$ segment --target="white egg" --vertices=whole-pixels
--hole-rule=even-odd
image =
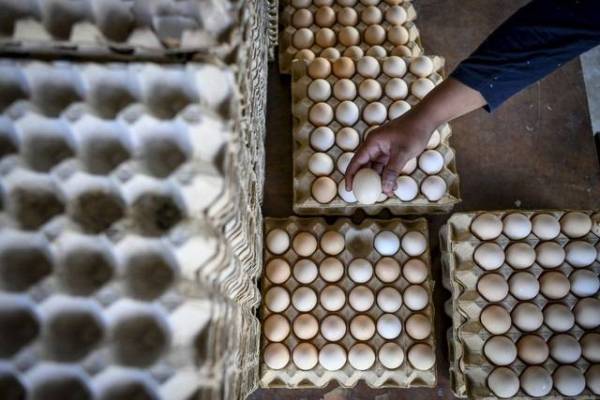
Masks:
[[[311,314],[301,314],[296,317],[293,323],[293,329],[294,333],[299,339],[303,340],[307,340],[311,339],[317,335],[319,329],[319,325],[317,319]]]
[[[437,174],[443,169],[444,163],[444,159],[441,153],[435,150],[426,150],[419,156],[418,161],[419,168],[424,172],[429,175]]]
[[[391,78],[385,85],[385,89],[384,89],[386,96],[393,100],[405,99],[408,94],[408,87],[406,83],[403,79],[397,78]]]
[[[366,123],[371,125],[376,124],[380,125],[386,120],[387,116],[387,109],[382,103],[378,102],[374,102],[368,104],[363,111],[363,118]]]
[[[540,366],[528,366],[523,372],[520,377],[521,387],[525,393],[533,397],[540,397],[548,395],[552,389],[553,383],[550,373],[544,368]]]
[[[345,321],[337,315],[329,315],[324,318],[321,324],[321,333],[323,337],[329,341],[336,341],[340,340],[345,336],[347,329]]]
[[[344,127],[337,132],[336,139],[336,145],[340,148],[345,151],[351,151],[357,148],[360,142],[360,137],[358,133],[355,129],[348,127]]]
[[[346,300],[346,296],[344,291],[340,287],[333,285],[328,285],[321,291],[319,299],[322,307],[326,310],[333,312],[338,311],[344,307]]]
[[[278,286],[274,286],[267,291],[265,295],[265,304],[268,309],[276,313],[282,312],[288,308],[290,303],[290,297],[288,292],[283,288]]]
[[[318,361],[318,352],[315,346],[310,343],[304,342],[297,345],[294,349],[292,353],[292,359],[294,363],[299,369],[304,370],[309,370],[315,367]]]
[[[402,296],[399,291],[392,287],[384,287],[378,292],[377,297],[377,304],[380,309],[385,312],[389,313],[393,313],[399,310],[402,305]]]
[[[333,172],[334,168],[334,163],[332,159],[328,154],[321,152],[316,152],[311,155],[308,161],[308,168],[310,172],[316,176],[325,176],[329,175]]]
[[[363,285],[360,285],[355,287],[350,291],[348,299],[350,306],[355,310],[361,312],[367,311],[369,309],[373,306],[375,299],[372,291],[368,287]]]
[[[509,365],[514,362],[517,356],[517,349],[512,340],[505,336],[493,336],[484,344],[483,352],[490,362],[498,366],[504,366]]]
[[[341,233],[334,231],[326,231],[322,236],[320,240],[321,249],[328,255],[337,255],[343,251],[345,246],[345,241],[344,237]]]
[[[595,262],[598,255],[596,248],[590,242],[581,241],[575,240],[577,241],[572,241],[566,245],[565,249],[566,253],[566,261],[570,264],[575,267],[585,267],[590,265]]]
[[[336,108],[335,115],[338,122],[343,125],[348,126],[352,126],[358,121],[359,117],[359,110],[357,106],[353,102],[349,101],[342,101]]]
[[[486,299],[491,302],[497,302],[503,300],[508,294],[509,286],[506,280],[502,275],[494,273],[488,273],[480,277],[477,283],[477,289],[480,294]]]
[[[600,333],[589,332],[585,334],[580,340],[581,347],[583,356],[589,361],[593,363],[600,363]]]
[[[356,63],[356,67],[359,74],[366,78],[376,78],[379,74],[381,69],[378,61],[374,57],[366,56],[359,59]]]
[[[538,214],[532,218],[532,230],[535,235],[542,240],[551,240],[555,238],[559,235],[560,231],[560,224],[557,219],[553,216],[549,214]]]
[[[406,321],[406,331],[410,337],[416,340],[423,340],[430,336],[432,331],[432,324],[429,318],[422,314],[412,314]]]
[[[323,102],[327,100],[331,95],[331,85],[326,80],[322,79],[315,79],[308,87],[308,97],[312,100],[318,102]]]
[[[377,331],[381,337],[391,340],[397,338],[400,334],[402,330],[402,324],[399,318],[392,314],[384,314],[379,317],[376,325]]]
[[[313,254],[316,250],[318,245],[317,240],[314,235],[308,232],[298,232],[295,236],[292,243],[292,247],[297,254],[304,257],[307,257]]]
[[[342,200],[343,200],[347,203],[353,203],[357,202],[357,200],[352,191],[347,191],[345,187],[345,180],[341,180],[338,185],[338,194]]]
[[[559,334],[552,337],[549,342],[550,354],[552,358],[560,364],[566,364],[575,363],[580,358],[582,353],[580,344],[574,337],[568,334]]]
[[[434,130],[429,140],[427,145],[427,149],[434,149],[438,147],[440,145],[441,141],[441,136],[438,130],[436,130],[438,129]]]
[[[511,325],[511,318],[509,313],[502,306],[496,305],[489,305],[482,311],[480,316],[480,320],[485,329],[491,333],[495,335],[500,335],[506,333],[510,329]]]
[[[299,259],[294,266],[293,273],[294,277],[299,283],[308,284],[312,282],[317,278],[318,274],[318,270],[316,264],[312,260],[308,259]]]
[[[574,309],[575,317],[576,321],[578,325],[585,329],[594,329],[600,326],[600,300],[593,298],[589,297],[589,298],[580,299],[577,303]]]
[[[488,386],[495,395],[500,398],[511,398],[515,396],[520,388],[519,379],[513,370],[506,367],[500,367],[495,369],[488,375],[487,380]]]
[[[374,79],[369,78],[364,80],[360,83],[358,91],[360,96],[361,97],[368,102],[379,100],[382,96],[383,91],[381,85]]]
[[[276,342],[281,342],[289,335],[290,331],[290,325],[288,320],[283,316],[279,314],[272,314],[264,320],[263,327],[263,331],[265,336],[269,341]]]
[[[482,268],[486,270],[494,270],[500,268],[503,264],[505,260],[505,254],[502,248],[498,244],[491,242],[485,242],[480,245],[475,251],[473,255],[474,261]]]
[[[519,269],[525,269],[530,267],[535,261],[536,257],[536,253],[534,249],[529,244],[522,242],[518,242],[512,244],[506,248],[505,252],[506,254],[506,262],[514,268]]]
[[[292,303],[294,307],[297,310],[301,312],[308,312],[312,310],[317,304],[317,296],[314,290],[309,287],[301,286],[294,291],[292,295]]]
[[[430,201],[435,202],[440,200],[446,194],[447,188],[446,182],[442,178],[434,175],[426,177],[421,184],[421,191],[426,198]]]
[[[398,118],[403,115],[407,112],[412,108],[409,103],[403,100],[397,100],[392,103],[389,107],[388,112],[388,118],[391,120]]]
[[[571,365],[563,365],[554,370],[553,379],[555,388],[563,395],[569,397],[577,396],[584,391],[586,384],[586,380],[580,369]]]
[[[517,272],[510,277],[509,281],[510,293],[516,298],[520,300],[528,300],[532,299],[538,295],[540,288],[539,282],[536,277],[532,274],[528,272]]]
[[[375,332],[375,324],[369,316],[365,315],[357,315],[351,320],[350,325],[350,332],[355,339],[360,340],[369,340],[374,336]]]
[[[409,176],[399,176],[396,181],[398,185],[394,191],[395,196],[399,198],[402,201],[412,201],[418,194],[418,184],[414,179]]]
[[[356,98],[357,92],[356,85],[349,79],[340,79],[334,84],[333,89],[334,96],[339,100],[342,101],[348,100],[352,100]]]
[[[290,239],[288,235],[284,230],[278,228],[270,231],[267,236],[266,241],[267,247],[270,252],[276,254],[283,254],[289,247],[290,243]]]
[[[434,70],[434,65],[432,61],[429,57],[424,56],[414,57],[411,62],[409,68],[410,72],[419,77],[423,78],[428,76],[432,74]]]
[[[482,213],[475,218],[472,222],[470,228],[474,235],[483,240],[491,240],[497,238],[501,234],[503,225],[499,217],[493,214],[489,213]]]
[[[418,256],[422,254],[426,251],[427,247],[427,240],[423,234],[419,232],[415,231],[408,231],[402,238],[402,250],[410,256]]]
[[[297,49],[307,49],[311,47],[314,43],[314,34],[310,29],[306,28],[301,28],[295,31],[292,37],[292,42],[293,46]]]
[[[368,25],[375,24],[379,24],[383,19],[383,14],[381,10],[377,7],[372,5],[365,8],[361,13],[361,21]]]
[[[389,22],[390,24],[395,25],[402,25],[407,21],[408,17],[406,10],[402,7],[398,5],[394,5],[390,7],[385,11],[385,20]]]
[[[343,276],[344,272],[344,267],[341,261],[334,257],[327,257],[320,262],[319,269],[319,273],[322,279],[328,282],[336,282],[340,280]]]
[[[600,288],[600,280],[597,274],[589,270],[584,269],[575,271],[571,274],[569,278],[571,287],[571,291],[576,295],[580,297],[585,297],[592,296],[597,293]]]
[[[370,368],[374,364],[375,360],[375,353],[371,347],[363,343],[356,343],[350,350],[348,354],[348,360],[350,364],[353,367],[358,370],[366,370]]]
[[[404,302],[407,307],[411,310],[415,311],[419,311],[427,307],[429,300],[429,296],[425,288],[419,285],[411,285],[405,289],[403,296]]]
[[[344,175],[349,164],[354,156],[354,152],[345,152],[338,157],[336,164],[337,169]]]
[[[559,266],[564,262],[566,255],[565,251],[558,243],[554,242],[543,242],[536,247],[536,259],[537,263],[546,268],[555,268]]]
[[[326,127],[317,127],[311,134],[310,139],[310,143],[313,148],[318,151],[326,151],[332,147],[335,142],[335,136],[333,132],[330,128]]]
[[[265,275],[271,282],[276,284],[280,284],[286,281],[290,277],[291,273],[291,269],[287,261],[281,258],[274,258],[268,262],[265,268]]]
[[[518,213],[512,213],[504,217],[503,222],[504,225],[503,232],[507,237],[513,240],[518,240],[523,239],[528,236],[531,232],[532,228],[532,224],[528,217],[522,214]]]
[[[435,84],[430,80],[426,78],[420,78],[412,82],[411,87],[411,93],[418,98],[422,99],[430,92],[435,88]]]
[[[404,360],[404,353],[401,346],[395,343],[389,342],[384,344],[379,349],[378,357],[380,362],[384,368],[389,369],[395,369],[399,368],[402,364]]]
[[[329,124],[333,120],[334,114],[333,110],[330,105],[326,103],[321,102],[315,104],[310,108],[309,113],[309,118],[310,122],[316,126],[324,126]]]
[[[431,347],[427,344],[421,343],[417,343],[410,348],[408,352],[408,359],[410,363],[415,369],[420,370],[427,370],[433,367],[435,363],[435,353]]]
[[[589,233],[592,227],[592,223],[591,219],[587,214],[580,212],[569,212],[562,217],[560,221],[561,229],[564,234],[571,238],[577,238],[582,237]]]
[[[286,346],[280,343],[272,343],[266,346],[263,354],[263,358],[265,363],[270,369],[277,370],[282,369],[288,364],[290,356],[289,357],[289,352]]]
[[[370,262],[363,258],[357,258],[352,260],[348,266],[348,275],[354,282],[359,283],[364,283],[370,280],[373,274],[373,268]]]
[[[353,192],[359,202],[365,204],[375,204],[382,191],[381,177],[375,170],[368,168],[363,168],[355,174],[353,182]]]
[[[386,256],[390,256],[396,254],[400,247],[400,240],[396,234],[391,231],[384,230],[378,233],[375,237],[374,242],[374,246],[377,251],[382,255]]]
[[[575,320],[574,316],[570,309],[566,305],[558,303],[550,304],[545,307],[543,311],[544,319],[544,323],[551,329],[556,332],[566,332],[574,326]]]
[[[319,364],[325,369],[329,371],[336,371],[342,369],[346,362],[346,352],[343,347],[337,344],[333,343],[328,343],[320,350],[319,355]]]
[[[531,332],[540,328],[543,323],[543,314],[539,307],[533,303],[519,303],[513,310],[511,314],[512,321],[517,328],[524,332]]]
[[[586,375],[587,384],[590,390],[596,395],[600,395],[600,365],[595,364],[589,367]]]
[[[406,73],[407,69],[406,62],[401,58],[397,56],[392,56],[385,59],[383,63],[383,69],[384,73],[392,78],[396,77],[399,78],[403,77]]]
[[[427,278],[429,272],[429,268],[427,266],[421,259],[414,258],[407,261],[403,266],[403,275],[407,281],[413,284],[419,284],[424,282]]]
[[[549,356],[549,347],[544,338],[534,334],[530,334],[521,337],[517,342],[518,356],[525,364],[533,365],[545,363]]]
[[[539,279],[540,283],[540,290],[543,295],[549,299],[554,299],[552,300],[560,299],[564,297],[569,293],[570,289],[570,283],[566,276],[562,272],[553,271],[551,272],[547,272],[541,275]]]
[[[330,178],[325,176],[321,176],[313,181],[311,188],[311,193],[314,199],[318,202],[324,204],[331,202],[335,198],[337,191],[337,186],[334,180]]]

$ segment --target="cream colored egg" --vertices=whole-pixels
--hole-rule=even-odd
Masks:
[[[358,30],[353,26],[345,26],[339,30],[338,36],[338,40],[342,45],[346,46],[350,46],[357,45],[360,41],[360,34]]]
[[[363,139],[365,142],[367,138],[368,138],[372,131],[376,130],[379,126],[380,125],[373,125],[366,129],[363,133]]]
[[[319,273],[322,279],[328,282],[335,282],[339,281],[342,277],[344,273],[344,267],[341,261],[334,257],[327,257],[320,262],[319,269]],[[329,250],[337,250],[339,244],[331,243],[327,245]],[[323,246],[323,238],[322,240],[322,248]]]
[[[311,155],[308,161],[308,168],[310,172],[316,176],[325,176],[329,175],[333,172],[334,168],[334,164],[333,160],[327,153],[321,152],[316,152]]]
[[[343,125],[348,126],[352,126],[358,121],[359,117],[359,110],[357,106],[353,102],[349,101],[344,101],[337,105],[335,115],[338,122]]]
[[[411,110],[412,107],[411,107],[409,103],[403,100],[397,100],[392,103],[389,107],[388,112],[388,117],[390,120],[398,118],[403,115],[407,112]],[[415,160],[415,168],[416,166],[416,158]]]
[[[335,198],[337,191],[337,187],[336,183],[332,179],[328,177],[323,176],[316,179],[313,183],[311,189],[312,195],[314,199],[320,203],[325,204],[331,202]]]
[[[470,228],[473,234],[482,240],[491,240],[497,238],[501,234],[503,226],[501,221],[499,217],[491,213],[482,213],[475,218],[472,222]]]
[[[292,353],[292,359],[294,363],[299,369],[304,370],[309,370],[315,367],[318,361],[318,352],[315,346],[310,343],[305,342],[297,345],[294,349]]]
[[[385,230],[380,232],[375,236],[374,241],[374,246],[377,251],[382,255],[386,256],[390,256],[396,254],[400,248],[400,240],[394,232]]]
[[[276,254],[283,254],[289,247],[290,243],[290,239],[288,234],[282,229],[277,228],[270,231],[267,236],[266,241],[267,247],[270,252]]]
[[[379,280],[385,283],[390,283],[395,281],[399,278],[401,271],[399,263],[395,259],[391,257],[381,257],[377,262],[375,266],[375,274]]]
[[[349,79],[340,79],[334,84],[333,89],[334,96],[340,101],[349,100],[354,100],[357,94],[357,89],[355,84]]]
[[[314,79],[323,79],[327,77],[331,74],[331,63],[325,58],[321,57],[317,57],[309,64],[307,70],[310,77]]]
[[[377,200],[382,191],[381,177],[375,170],[368,168],[363,168],[355,174],[353,182],[353,192],[359,202],[363,204],[374,204]]]
[[[574,316],[570,309],[566,305],[558,303],[554,303],[546,306],[543,311],[544,323],[551,329],[555,332],[566,332],[574,326],[575,320]]]
[[[407,69],[406,62],[401,58],[397,56],[390,56],[384,60],[383,65],[383,70],[385,74],[392,78],[396,77],[397,78],[402,78],[406,73]]]
[[[519,379],[514,371],[506,367],[500,367],[493,370],[487,378],[487,384],[491,391],[499,398],[512,398],[517,394],[520,384]]]
[[[322,320],[320,330],[321,330],[321,334],[326,340],[334,342],[340,340],[345,336],[347,329],[346,323],[342,318],[337,315],[329,315]]]
[[[293,34],[292,38],[292,42],[293,46],[297,49],[307,49],[311,47],[314,43],[314,34],[310,29],[306,28],[300,28]]]
[[[545,339],[537,335],[531,334],[520,337],[517,343],[518,356],[525,364],[534,365],[545,363],[549,356],[549,348]]]
[[[365,315],[357,315],[351,320],[350,325],[350,332],[355,339],[360,340],[369,340],[374,336],[376,327],[374,322],[369,316]]]
[[[345,151],[351,151],[357,148],[360,142],[360,137],[358,133],[355,129],[348,127],[344,127],[337,132],[336,139],[336,145],[340,148]]]
[[[349,364],[353,367],[358,370],[366,370],[372,367],[375,361],[375,353],[371,347],[363,343],[357,343],[349,350],[348,357]]]
[[[372,307],[374,303],[375,299],[372,291],[368,287],[363,285],[359,285],[354,287],[349,294],[348,301],[351,307],[358,312],[362,312],[366,311]]]
[[[537,296],[540,290],[539,282],[536,277],[532,274],[528,272],[517,272],[510,277],[509,282],[510,293],[516,298],[520,300],[528,300],[532,299]]]
[[[422,260],[414,258],[407,261],[403,266],[403,275],[407,281],[413,284],[419,284],[424,282],[428,276],[429,270],[426,264]]]
[[[586,333],[580,340],[580,344],[582,348],[582,353],[585,358],[589,361],[593,363],[600,363],[600,333],[590,332],[592,333]]]
[[[378,334],[385,339],[391,340],[397,338],[400,334],[402,330],[402,324],[399,318],[392,314],[383,314],[378,318],[376,326]]]
[[[557,219],[553,216],[549,214],[538,214],[532,218],[532,230],[535,235],[542,240],[551,240],[555,238],[559,235],[560,231],[560,224]]]
[[[265,336],[269,341],[274,342],[280,342],[284,340],[289,335],[290,331],[290,325],[288,320],[283,316],[279,314],[272,314],[264,320],[263,327],[263,331]]]
[[[385,95],[393,100],[397,100],[406,98],[408,94],[408,87],[406,83],[403,79],[397,78],[391,78],[385,85]]]
[[[349,78],[353,76],[355,72],[355,64],[353,60],[347,57],[341,57],[334,61],[332,67],[334,75],[340,78]]]
[[[550,373],[544,368],[540,366],[530,366],[525,369],[521,375],[520,378],[521,387],[524,392],[530,396],[535,397],[540,397],[548,395],[552,389],[553,383]]]
[[[325,369],[329,371],[337,371],[343,368],[346,362],[347,358],[346,352],[343,347],[337,344],[333,343],[328,343],[320,350],[319,355],[319,364]]]
[[[426,78],[420,78],[412,82],[411,87],[411,93],[418,98],[422,99],[431,91],[435,88],[434,83],[430,80]]]
[[[373,57],[369,56],[365,56],[356,62],[356,69],[360,75],[366,78],[375,78],[379,75],[381,68],[379,62]]]
[[[483,353],[492,364],[499,366],[507,366],[514,362],[517,356],[517,349],[512,340],[505,336],[493,336],[486,342],[483,349]]]
[[[399,176],[396,181],[397,186],[394,192],[395,196],[402,201],[411,201],[417,197],[418,193],[418,184],[414,179],[409,176]]]
[[[553,376],[554,385],[558,392],[565,396],[570,397],[578,396],[580,394],[584,391],[586,384],[586,380],[580,369],[571,365],[562,365],[555,370]]]
[[[406,321],[406,331],[408,335],[412,338],[416,340],[423,340],[430,336],[432,331],[432,325],[430,320],[425,315],[416,313],[418,314],[412,314]]]
[[[263,358],[266,365],[271,369],[276,370],[283,369],[289,362],[290,355],[288,350],[286,346],[280,343],[272,343],[266,346],[263,354]]]
[[[360,0],[360,3],[366,6],[376,5],[380,3],[381,0]]]
[[[576,240],[568,243],[565,247],[566,257],[566,261],[571,265],[577,268],[586,267],[590,265],[595,262],[598,255],[597,251],[593,244],[584,241]]]
[[[310,139],[310,143],[313,149],[324,152],[328,150],[332,147],[335,142],[335,135],[331,129],[327,127],[322,126],[315,129],[311,134]]]
[[[519,269],[525,269],[530,267],[535,261],[536,257],[536,253],[532,246],[527,243],[522,242],[518,242],[512,244],[507,247],[505,251],[506,255],[506,262],[514,268]]]
[[[345,241],[344,237],[341,233],[334,231],[326,231],[322,236],[320,242],[321,248],[326,254],[333,255],[337,255],[342,252],[345,246]]]
[[[308,259],[301,259],[296,262],[293,269],[293,273],[294,277],[299,283],[306,284],[312,283],[318,276],[318,269],[316,265],[312,260]]]
[[[378,45],[383,44],[386,38],[386,34],[385,30],[380,24],[374,24],[367,27],[364,32],[363,37],[365,42],[370,45]]]
[[[595,364],[595,365],[590,366],[586,373],[586,379],[588,388],[595,394],[600,396],[600,365]]]
[[[444,163],[444,159],[441,153],[435,150],[426,150],[419,156],[418,161],[418,165],[420,169],[424,172],[429,175],[437,174],[443,169]]]
[[[295,235],[292,243],[292,247],[297,254],[304,257],[307,257],[311,255],[316,251],[317,247],[317,240],[314,235],[308,232],[300,232]]]
[[[388,29],[387,34],[387,40],[395,45],[403,45],[409,42],[410,36],[408,31],[405,27],[401,26],[393,26]]]
[[[337,20],[341,25],[346,26],[353,26],[357,24],[358,20],[358,14],[353,8],[349,7],[344,7],[337,12]]]
[[[512,321],[517,328],[524,332],[531,332],[540,328],[543,323],[543,314],[539,307],[533,303],[518,303],[513,310],[511,314]]]
[[[491,302],[497,302],[503,300],[508,294],[509,290],[509,286],[506,280],[502,275],[495,273],[487,273],[480,277],[477,283],[477,288],[478,292],[482,295],[482,297]]]
[[[495,335],[500,335],[506,333],[510,329],[512,321],[509,313],[502,306],[496,305],[489,305],[482,311],[480,316],[480,320],[485,329],[491,333]]]
[[[373,274],[373,268],[370,262],[363,258],[357,258],[352,260],[348,266],[348,275],[354,282],[359,283],[364,283],[370,280]]]
[[[504,217],[503,222],[503,233],[509,238],[513,240],[518,240],[523,239],[528,236],[531,232],[532,228],[532,224],[528,217],[522,214],[518,213],[512,213]]]
[[[431,347],[427,344],[421,343],[417,343],[410,348],[408,352],[408,360],[413,367],[418,370],[427,370],[433,367],[435,363],[435,353]]]
[[[420,56],[415,58],[410,62],[409,71],[413,74],[421,78],[426,77],[430,75],[434,72],[434,65],[432,61],[429,57],[424,56]]]
[[[475,251],[473,256],[474,260],[479,266],[485,270],[495,270],[501,267],[505,260],[505,254],[502,248],[498,244],[491,242],[486,242],[479,245]]]
[[[440,145],[441,141],[441,136],[438,130],[436,128],[431,135],[427,145],[427,149],[434,149],[438,147]]]
[[[591,219],[587,214],[580,212],[569,212],[562,217],[560,221],[561,229],[564,234],[571,238],[577,238],[582,237],[589,233],[592,227],[592,223]]]
[[[576,295],[580,297],[585,297],[592,296],[597,293],[600,288],[600,280],[597,274],[590,270],[584,269],[575,271],[571,274],[569,278],[571,287],[571,291]]]
[[[546,268],[555,268],[559,266],[564,262],[566,255],[565,251],[558,243],[554,242],[543,242],[536,247],[536,259],[537,263]]]
[[[280,284],[286,281],[290,277],[291,273],[291,269],[287,261],[281,258],[274,258],[268,262],[265,268],[265,275],[271,282],[276,284]]]
[[[367,50],[366,54],[369,56],[377,58],[383,58],[387,56],[387,51],[383,46],[379,45],[373,45]]]
[[[430,201],[434,202],[438,201],[443,198],[447,190],[447,186],[445,181],[441,177],[433,175],[425,178],[421,184],[421,191],[426,198]]]
[[[385,20],[389,22],[390,24],[395,25],[402,25],[407,21],[408,17],[406,10],[400,6],[395,5],[388,8],[385,12]]]
[[[314,290],[309,287],[302,286],[293,291],[292,298],[292,303],[294,307],[297,310],[301,312],[308,312],[315,308],[317,304],[317,296]]]
[[[303,8],[295,11],[292,17],[292,25],[297,28],[308,28],[313,22],[313,14],[307,9]]]
[[[317,319],[311,314],[301,314],[296,317],[293,323],[293,329],[294,333],[299,339],[304,340],[308,340],[314,338],[317,334],[319,329],[319,325]]]
[[[568,334],[559,334],[552,337],[549,342],[550,356],[560,364],[568,364],[576,362],[581,357],[582,351],[579,342],[572,336]]]
[[[343,56],[351,58],[355,60],[356,60],[364,56],[364,52],[359,46],[355,45],[349,47],[344,50],[343,55]]]
[[[367,78],[360,83],[359,88],[359,95],[368,102],[375,101],[380,99],[382,95],[382,88],[380,84],[376,80],[369,78]]]
[[[309,112],[309,119],[312,124],[316,126],[324,126],[329,124],[333,120],[334,114],[333,110],[330,105],[326,103],[321,102],[313,105]]]
[[[378,102],[374,102],[369,104],[364,108],[363,113],[363,118],[367,124],[376,124],[380,125],[386,120],[387,116],[387,109],[382,103]]]
[[[265,295],[265,304],[268,309],[276,313],[282,312],[286,310],[289,306],[290,302],[290,297],[288,292],[283,288],[278,286],[274,286],[267,291]]]
[[[390,53],[392,56],[407,57],[411,57],[413,56],[413,52],[409,46],[405,45],[400,45],[393,47]]]
[[[423,234],[419,232],[415,231],[408,231],[402,238],[401,246],[405,253],[406,253],[410,256],[418,256],[424,253],[427,248],[427,240]]]
[[[422,310],[427,307],[429,300],[429,296],[425,288],[419,285],[411,285],[405,289],[403,296],[404,303],[409,309],[414,311],[418,311]]]
[[[401,346],[395,343],[389,342],[381,346],[379,350],[378,357],[380,362],[384,368],[389,369],[395,369],[399,368],[402,364],[404,360],[404,353]]]
[[[383,13],[378,7],[374,6],[367,6],[361,13],[361,21],[367,25],[378,24],[383,20]]]
[[[338,157],[336,164],[337,169],[344,175],[349,164],[354,156],[354,152],[345,152]]]
[[[331,27],[335,23],[336,19],[335,11],[331,7],[323,6],[318,9],[315,13],[315,22],[318,26],[323,27]]]
[[[326,80],[322,79],[317,79],[312,81],[307,90],[308,97],[312,100],[318,102],[323,102],[327,100],[331,95],[331,85]]]
[[[340,58],[341,56],[340,51],[332,46],[321,51],[320,56],[321,57],[326,59],[332,62]]]
[[[578,301],[574,309],[575,317],[577,324],[581,327],[585,329],[594,329],[600,326],[600,301],[596,298],[590,298],[585,298]]]
[[[539,279],[540,283],[540,290],[543,295],[548,298],[553,300],[560,299],[564,297],[569,293],[570,289],[570,283],[566,276],[562,272],[553,271],[551,272],[547,272],[541,275]]]
[[[398,311],[402,305],[402,296],[399,291],[392,287],[385,287],[378,291],[377,298],[377,304],[379,308],[383,311],[387,313],[393,313]]]
[[[316,56],[314,52],[309,49],[302,49],[295,54],[295,58],[299,60],[304,60],[309,62],[314,60]]]
[[[345,180],[341,180],[338,185],[338,194],[342,200],[346,202],[347,203],[353,203],[357,202],[357,200],[352,191],[347,191],[345,187]]]
[[[327,310],[333,312],[338,311],[344,307],[346,300],[346,296],[344,291],[340,287],[333,285],[328,285],[321,291],[319,299],[322,307]]]
[[[332,29],[328,28],[322,28],[317,31],[315,38],[315,42],[319,47],[325,48],[335,46],[336,42],[336,34]]]

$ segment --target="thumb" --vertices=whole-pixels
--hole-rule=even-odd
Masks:
[[[399,152],[391,158],[389,162],[385,168],[382,173],[382,185],[384,193],[391,197],[396,187],[396,179],[400,174],[404,166],[409,160],[408,154],[404,152]]]

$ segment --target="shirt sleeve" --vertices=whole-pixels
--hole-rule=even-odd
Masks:
[[[484,41],[475,52],[460,64],[450,76],[480,92],[487,102],[486,110],[492,111],[513,95],[549,74],[571,59],[600,44],[600,0],[534,0],[520,9],[507,20]]]

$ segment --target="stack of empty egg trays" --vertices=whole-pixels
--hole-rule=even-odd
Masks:
[[[390,55],[405,56],[419,56],[422,52],[419,37],[419,31],[413,22],[416,18],[416,11],[410,1],[394,0],[286,0],[281,17],[282,30],[279,40],[279,63],[281,73],[289,73],[292,61],[296,59],[310,60],[320,56],[331,59],[337,58],[341,55],[358,58],[364,55],[383,57]]]
[[[556,399],[565,397],[583,399],[599,398],[600,392],[600,307],[599,292],[600,258],[598,254],[600,231],[600,214],[589,211],[515,211],[460,213],[453,215],[441,231],[445,284],[452,293],[447,309],[453,320],[453,333],[449,336],[452,386],[457,396],[475,399],[508,398],[537,398]]]
[[[261,318],[263,330],[262,343],[261,386],[294,388],[307,387],[323,387],[334,380],[344,387],[352,387],[361,379],[372,387],[432,387],[436,385],[434,314],[431,298],[434,284],[430,270],[430,257],[427,241],[427,225],[425,219],[409,220],[392,219],[387,221],[366,220],[360,225],[354,225],[347,219],[339,219],[331,226],[322,219],[274,219],[266,218],[265,268],[262,281],[263,299]]]
[[[391,119],[397,118],[418,102],[427,93],[421,91],[421,83],[427,84],[425,90],[430,90],[442,81],[443,58],[422,56],[415,58],[402,58],[393,56],[385,59],[377,59],[367,56],[355,62],[346,57],[331,62],[320,57],[309,63],[300,60],[293,63],[292,89],[294,122],[294,211],[299,214],[335,214],[350,215],[360,208],[370,215],[374,215],[386,208],[394,214],[449,212],[460,200],[459,181],[456,170],[454,150],[450,146],[451,128],[445,123],[434,132],[425,152],[407,163],[402,173],[402,182],[395,196],[389,198],[382,193],[377,203],[368,205],[359,203],[353,193],[345,190],[344,175],[348,164],[359,144],[364,141],[369,131]],[[375,95],[371,97],[361,90],[361,83],[368,80],[369,86],[375,86]],[[355,116],[344,116],[342,110],[345,105]],[[415,68],[417,64],[430,64],[423,75],[423,69]],[[315,191],[322,192],[322,196],[314,196]]]

